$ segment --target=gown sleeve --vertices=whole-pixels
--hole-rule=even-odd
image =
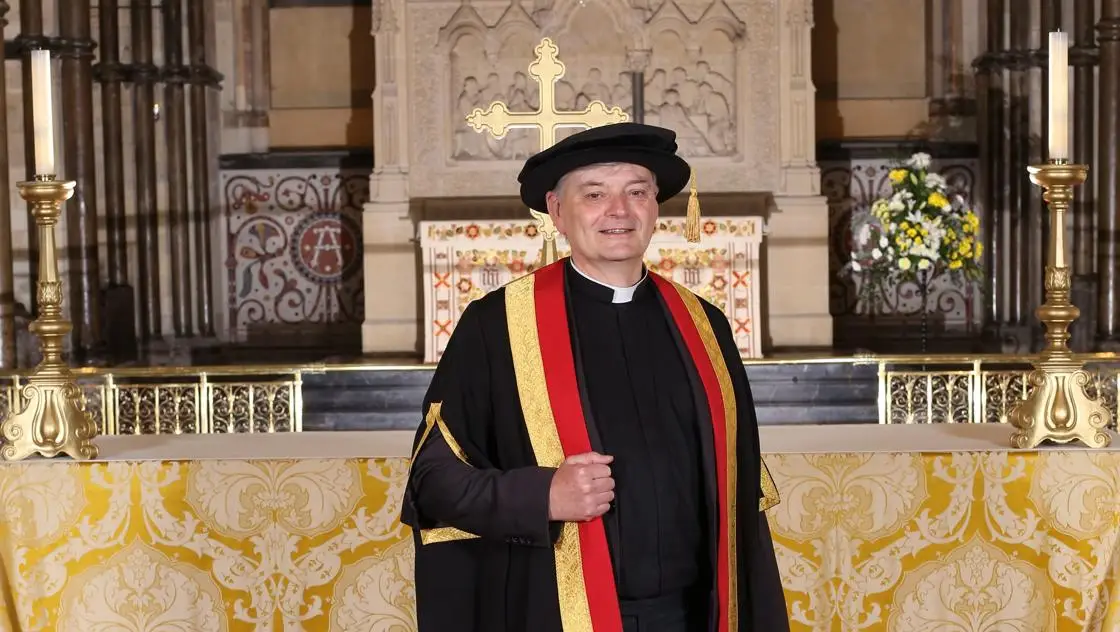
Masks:
[[[424,402],[425,417],[416,434],[401,520],[418,532],[423,545],[476,538],[499,540],[511,544],[534,546],[551,546],[555,530],[549,522],[549,491],[555,469],[533,466],[501,470],[493,464],[493,457],[483,447],[492,444],[494,418],[490,401],[496,390],[499,396],[516,396],[515,386],[494,389],[488,367],[486,338],[476,301],[467,306],[436,369]]]
[[[733,383],[738,411],[737,464],[741,474],[737,512],[739,559],[739,604],[749,604],[750,616],[740,618],[740,631],[788,632],[790,628],[783,587],[766,510],[780,502],[780,498],[762,458],[756,412],[749,381],[728,321],[718,308],[705,306],[717,337]]]

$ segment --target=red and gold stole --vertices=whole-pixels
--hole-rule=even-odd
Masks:
[[[530,441],[538,466],[558,467],[567,456],[592,451],[580,398],[573,352],[571,348],[564,283],[564,260],[509,283],[504,291],[508,325],[518,389]],[[718,556],[719,632],[738,631],[736,532],[731,510],[735,505],[738,483],[736,469],[737,409],[731,378],[710,323],[698,298],[685,288],[654,273],[654,281],[669,310],[698,372],[708,403],[713,429],[719,500]],[[555,549],[556,573],[562,623],[565,632],[622,632],[621,615],[602,518],[584,523],[565,523]]]

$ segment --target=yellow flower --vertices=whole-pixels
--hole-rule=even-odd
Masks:
[[[920,246],[923,242],[921,237],[920,236],[914,238],[914,245]]]
[[[954,230],[950,229],[946,232],[946,240],[951,242],[956,240],[957,236]]]
[[[917,234],[917,230],[913,229],[915,228],[911,228],[906,231],[906,234],[910,237],[915,237]]]
[[[900,229],[904,230],[908,229],[910,225],[908,221],[903,221],[900,225]]]
[[[927,199],[928,204],[937,208],[946,209],[950,207],[949,200],[942,194],[938,192],[934,192],[929,195]]]
[[[889,172],[889,178],[893,184],[897,184],[901,183],[905,179],[907,174],[906,170],[902,169],[894,169]]]
[[[953,259],[955,260],[950,261],[949,266],[948,264],[949,269],[958,269],[962,267],[962,261],[958,259]]]
[[[983,243],[977,243],[975,247],[975,251],[974,256],[977,261],[981,258],[983,250]]]

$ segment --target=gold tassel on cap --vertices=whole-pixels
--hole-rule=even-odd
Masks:
[[[691,243],[698,243],[700,240],[700,222],[701,216],[696,184],[696,175],[694,167],[691,171],[690,184],[690,193],[687,205],[686,220],[684,231],[684,235],[687,241]]]

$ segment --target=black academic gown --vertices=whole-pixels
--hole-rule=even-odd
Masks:
[[[423,403],[428,414],[437,402],[441,426],[421,424],[414,446],[415,457],[404,498],[402,522],[412,527],[416,551],[416,588],[420,632],[562,632],[553,547],[560,528],[548,520],[549,487],[554,469],[536,466],[518,393],[505,304],[504,287],[468,305],[438,366]],[[736,521],[737,525],[739,632],[786,632],[789,628],[783,592],[765,514],[759,510],[761,469],[757,424],[749,384],[726,317],[711,304],[701,301],[731,376],[738,410],[737,462],[739,474]],[[699,441],[706,516],[696,517],[714,533],[715,468],[710,429]],[[693,390],[699,428],[711,428],[704,389],[677,333],[677,339]],[[589,427],[593,447],[602,452],[600,434]],[[577,321],[572,328],[573,337],[590,324]],[[576,353],[577,375],[584,375]],[[587,411],[586,388],[581,389]],[[666,309],[672,331],[677,331]]]

